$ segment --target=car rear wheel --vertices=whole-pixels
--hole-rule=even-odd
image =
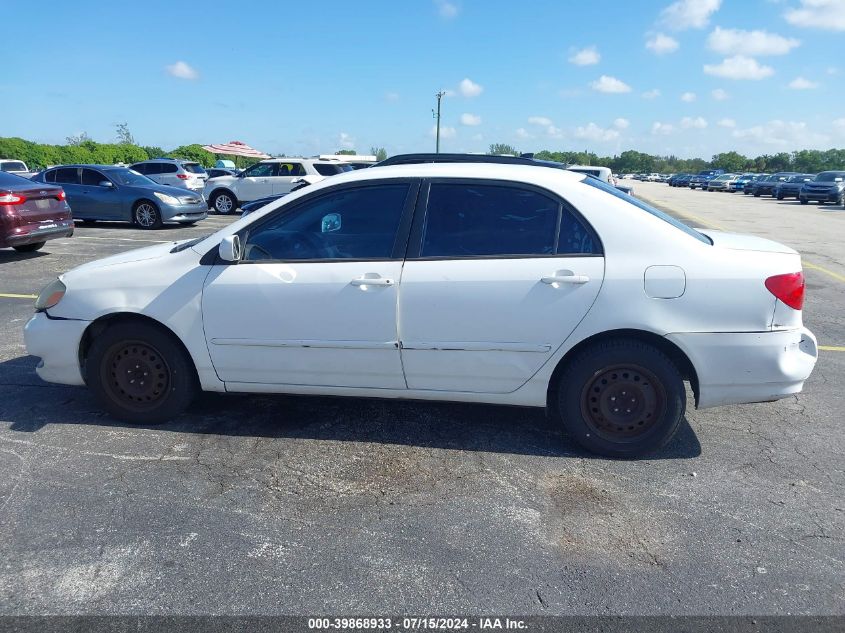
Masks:
[[[86,382],[103,407],[114,417],[134,423],[159,423],[172,419],[186,410],[198,392],[198,383],[192,362],[177,339],[166,332],[148,323],[134,322],[114,325],[94,339],[86,359]]]
[[[134,224],[143,229],[156,229],[162,227],[162,220],[159,210],[156,205],[151,202],[146,200],[141,200],[135,206],[133,212],[133,218]]]
[[[231,193],[227,192],[217,192],[212,199],[212,206],[216,212],[226,215],[234,212],[237,207],[237,201]]]
[[[800,197],[799,196],[799,201],[801,205],[806,205],[808,204],[808,200],[806,198]]]
[[[15,246],[13,247],[16,251],[21,252],[34,252],[39,250],[46,244],[46,240],[41,242],[39,242],[23,245]]]
[[[567,366],[558,383],[556,404],[565,429],[576,442],[591,452],[613,457],[638,457],[655,451],[666,445],[675,434],[685,412],[686,396],[682,378],[673,362],[661,350],[640,341],[628,339],[616,339],[592,345],[581,352]]]
[[[782,200],[784,199],[784,195],[782,193],[778,193],[776,196],[776,197],[778,200]]]

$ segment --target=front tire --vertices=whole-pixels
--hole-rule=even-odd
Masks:
[[[24,253],[33,252],[40,250],[46,243],[46,241],[41,241],[43,242],[38,242],[24,245],[14,246],[14,250]]]
[[[133,209],[133,223],[140,228],[145,230],[161,228],[162,224],[161,214],[157,206],[149,200],[142,200],[137,203]]]
[[[806,205],[808,204],[808,200],[806,198],[800,197],[799,196],[799,201],[801,205]]]
[[[675,434],[685,413],[686,395],[682,378],[676,366],[663,352],[648,344],[633,339],[613,339],[592,345],[579,353],[568,365],[562,374],[557,389],[557,407],[565,429],[578,444],[591,452],[610,457],[639,457],[655,451],[666,445]]]
[[[198,383],[192,361],[174,336],[152,325],[140,321],[111,326],[94,339],[85,362],[86,383],[104,409],[114,417],[133,423],[146,424],[160,423],[173,419],[185,411],[199,391]]]
[[[223,191],[214,194],[211,201],[213,209],[218,213],[225,215],[231,214],[236,210],[238,205],[237,200],[234,195],[227,191]]]
[[[776,195],[777,200],[782,200],[784,199],[784,195],[779,193],[779,194]]]

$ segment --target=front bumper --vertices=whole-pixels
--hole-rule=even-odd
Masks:
[[[799,198],[809,201],[818,202],[837,202],[840,195],[840,191],[836,189],[825,191],[810,191],[800,190]]]
[[[27,323],[24,329],[25,346],[28,353],[41,359],[36,368],[38,376],[48,382],[72,385],[85,385],[80,366],[79,353],[81,339],[90,321],[62,319],[50,319],[45,312],[37,312]]]
[[[673,333],[666,337],[685,352],[696,370],[699,385],[698,408],[706,408],[731,404],[765,402],[786,398],[801,391],[805,380],[810,376],[818,357],[818,348],[815,336],[806,327],[790,330],[741,333]]]
[[[208,211],[207,204],[202,197],[199,203],[193,204],[183,204],[173,205],[160,203],[160,209],[163,222],[176,222],[180,223],[189,222],[194,222],[208,218]]]

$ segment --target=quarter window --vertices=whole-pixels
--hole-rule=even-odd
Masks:
[[[276,260],[289,261],[323,259],[389,259],[392,255],[410,184],[398,183],[341,190],[304,203],[291,210],[282,209],[268,220],[248,233],[245,240],[244,257],[245,261]]]
[[[580,219],[563,207],[559,201],[536,191],[518,187],[497,185],[455,184],[433,183],[430,188],[421,252],[421,257],[444,257],[448,258],[514,256],[545,256],[559,254],[592,254],[596,246],[590,233]]]

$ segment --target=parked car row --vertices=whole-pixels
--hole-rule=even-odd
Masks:
[[[677,174],[668,180],[668,186],[698,188],[704,191],[742,192],[746,195],[752,195],[756,197],[770,196],[780,200],[795,198],[803,205],[810,202],[831,203],[845,206],[845,171],[832,170],[815,174],[791,172],[779,172],[774,174],[736,173],[725,173],[721,170],[705,170],[697,174]]]

